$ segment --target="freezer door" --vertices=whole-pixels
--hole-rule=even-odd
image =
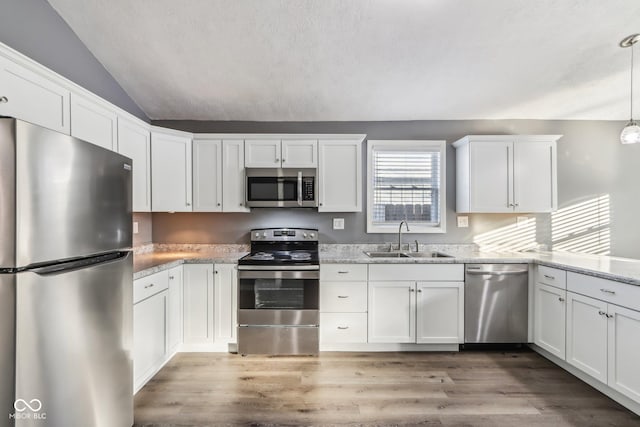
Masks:
[[[17,274],[16,333],[16,398],[29,402],[38,399],[31,406],[38,411],[27,408],[23,413],[33,414],[32,418],[16,420],[16,427],[44,425],[36,416],[46,413],[46,425],[72,427],[123,427],[133,425],[132,334],[132,256],[128,251],[124,257],[92,266],[54,272],[25,272]]]
[[[16,229],[16,256],[15,267],[22,267],[43,262],[79,257],[130,247],[132,237],[131,193],[131,160],[116,153],[69,136],[15,119]]]
[[[7,420],[7,414],[13,412],[15,379],[15,275],[9,274],[0,274],[0,419]],[[9,420],[11,426],[12,421]],[[4,425],[1,421],[0,425]]]

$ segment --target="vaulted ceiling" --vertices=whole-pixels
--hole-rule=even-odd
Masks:
[[[278,121],[467,119],[629,119],[629,50],[618,48],[618,42],[627,35],[640,32],[640,0],[184,0],[48,0],[65,21],[151,119],[241,120]],[[640,46],[636,46],[637,66],[640,70]],[[640,92],[636,91],[636,98],[640,108]],[[640,72],[636,76],[640,88]]]

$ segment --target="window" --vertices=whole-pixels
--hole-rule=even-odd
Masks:
[[[368,148],[367,157],[368,161],[367,176],[367,233],[397,233],[399,224],[403,220],[408,222],[411,233],[444,233],[446,208],[445,199],[445,141],[376,141],[370,140],[367,144]]]

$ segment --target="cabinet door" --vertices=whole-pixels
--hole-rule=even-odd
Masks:
[[[184,308],[184,335],[183,339],[185,344],[212,344],[214,340],[213,319],[213,301],[214,295],[213,268],[213,264],[187,264],[183,266]]]
[[[318,172],[319,212],[362,212],[362,163],[361,140],[319,140],[319,167]]]
[[[506,141],[477,141],[470,143],[469,165],[470,207],[470,212],[512,212],[513,176],[512,171],[513,143]]]
[[[309,139],[307,140],[282,140],[282,146],[281,150],[282,156],[282,168],[316,168],[318,164],[317,157],[318,150],[317,141]]]
[[[110,150],[115,150],[117,147],[117,115],[115,111],[103,105],[73,93],[71,96],[71,135],[75,137]]]
[[[245,166],[255,168],[277,168],[281,167],[281,140],[261,140],[255,139],[253,140],[245,140]]]
[[[191,204],[192,198],[192,181],[191,164],[191,138],[157,132],[152,132],[152,210],[156,212],[187,212],[192,210]]]
[[[542,348],[548,351],[554,355],[564,360],[565,358],[565,342],[566,324],[565,320],[566,308],[566,291],[546,285],[537,283],[535,289],[534,333],[534,342]]]
[[[464,343],[464,282],[417,282],[416,316],[417,322],[416,343],[436,343],[440,344],[451,343]]]
[[[146,124],[138,124],[122,119],[118,119],[118,151],[119,153],[132,159],[133,163],[132,180],[132,186],[133,212],[151,212],[151,143],[150,130]]]
[[[555,142],[533,141],[518,140],[514,145],[514,158],[513,174],[514,196],[513,203],[517,212],[551,212],[557,208],[556,174],[555,147]]]
[[[608,325],[608,385],[637,402],[640,403],[640,370],[638,366],[640,351],[640,312],[609,304],[608,309],[609,318]]]
[[[222,140],[193,140],[193,210],[203,212],[222,212],[222,195],[223,191],[222,186],[223,181],[222,174]]]
[[[369,303],[368,308],[368,341],[374,343],[415,343],[415,319],[415,282],[377,282],[373,281],[368,284]]]
[[[169,297],[168,320],[168,353],[171,354],[177,350],[183,339],[183,266],[178,266],[169,270]]]
[[[36,124],[63,133],[70,134],[70,93],[67,89],[36,73],[5,58],[0,57],[0,116],[10,116]]]
[[[566,334],[566,361],[602,382],[607,383],[607,304],[598,300],[567,291]]]
[[[214,312],[215,342],[224,342],[233,343],[236,341],[237,311],[237,272],[235,264],[217,264],[213,267],[215,271]]]
[[[162,292],[141,301],[134,305],[133,309],[134,341],[133,361],[134,383],[136,390],[140,387],[151,373],[158,368],[165,358],[166,350],[166,325],[167,303],[167,290]]]
[[[245,173],[244,140],[223,140],[222,149],[223,191],[222,189],[223,209],[224,212],[250,212],[250,209],[245,206]]]

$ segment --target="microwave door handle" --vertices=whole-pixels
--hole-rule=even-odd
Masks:
[[[298,205],[301,206],[302,206],[303,202],[302,201],[302,171],[300,171],[298,172],[297,181],[297,190]]]

